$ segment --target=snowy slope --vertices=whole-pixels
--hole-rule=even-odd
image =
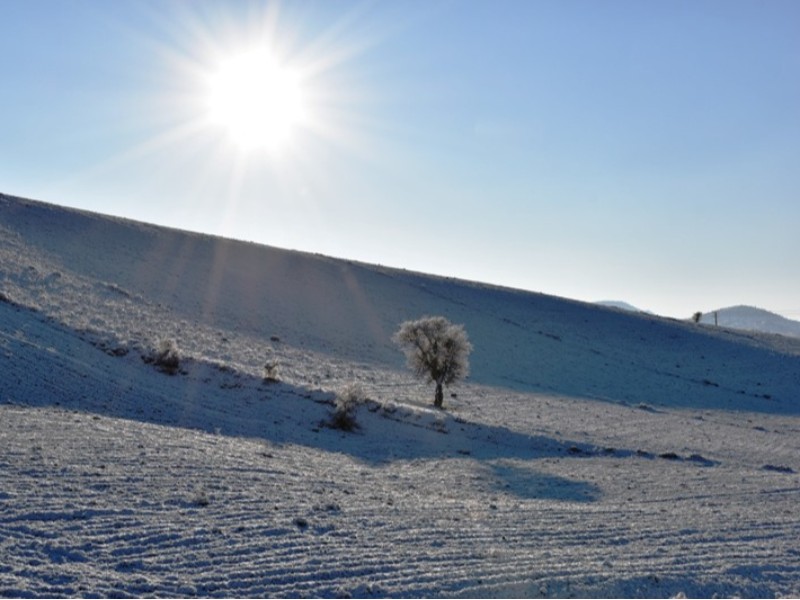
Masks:
[[[733,306],[703,314],[700,322],[706,324],[715,324],[715,312],[717,325],[735,329],[764,332],[796,337],[800,337],[800,322],[789,319],[763,309],[747,306]]]
[[[728,406],[733,398],[738,406],[758,410],[797,412],[798,359],[775,360],[774,349],[798,355],[800,343],[756,334],[714,330],[640,314],[630,314],[560,298],[389,269],[165,229],[0,197],[0,212],[6,240],[1,249],[16,266],[5,274],[3,285],[11,297],[49,313],[73,327],[143,342],[173,336],[192,354],[241,365],[258,373],[275,335],[292,350],[316,354],[320,363],[347,361],[400,369],[404,359],[389,339],[401,321],[427,314],[440,314],[464,324],[475,347],[472,359],[472,382],[609,400],[683,406]],[[673,394],[674,386],[688,386],[689,394]],[[247,344],[232,343],[231,336],[249,340]],[[82,307],[90,298],[93,307],[89,314]],[[320,378],[318,372],[304,378],[306,382]]]
[[[0,196],[0,595],[209,596],[546,596],[797,595],[800,591],[800,475],[800,342],[781,337],[708,328],[546,296],[208,237]],[[401,320],[429,313],[464,323],[475,348],[470,381],[452,388],[445,413],[431,410],[432,390],[410,378],[389,338]],[[358,411],[359,431],[344,434],[327,426],[336,389],[359,381],[370,400]],[[166,337],[176,340],[182,355],[181,373],[167,376],[142,360]],[[280,383],[267,383],[261,375],[264,362],[278,362]]]

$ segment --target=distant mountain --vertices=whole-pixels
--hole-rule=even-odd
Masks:
[[[800,322],[792,320],[766,310],[754,307],[741,305],[720,309],[703,314],[701,323],[714,324],[716,319],[714,315],[716,311],[718,325],[730,328],[780,334],[788,336],[800,337]]]
[[[647,312],[640,309],[628,303],[623,301],[611,300],[603,300],[595,302],[595,304],[610,307],[617,308],[628,311],[635,312]]]

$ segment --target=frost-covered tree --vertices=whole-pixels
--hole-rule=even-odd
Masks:
[[[463,326],[455,324],[440,316],[433,316],[402,323],[393,338],[406,354],[408,365],[416,375],[436,384],[434,406],[441,409],[443,401],[443,386],[451,384],[467,375],[469,371],[468,355],[473,350]]]

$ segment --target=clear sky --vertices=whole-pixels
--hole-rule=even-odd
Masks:
[[[615,299],[676,318],[736,304],[752,304],[800,320],[800,2],[793,0],[557,0],[351,1],[0,0],[0,192],[166,225],[357,260],[494,283],[590,301]]]

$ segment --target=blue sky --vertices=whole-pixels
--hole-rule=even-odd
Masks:
[[[751,304],[800,319],[800,3],[793,0],[585,1],[212,2],[0,0],[0,191],[166,225],[369,262],[495,283],[584,300],[618,299],[676,318],[734,304]],[[227,57],[259,44],[268,46],[278,61],[302,74],[308,116],[280,153],[243,149],[205,120],[208,74]]]

